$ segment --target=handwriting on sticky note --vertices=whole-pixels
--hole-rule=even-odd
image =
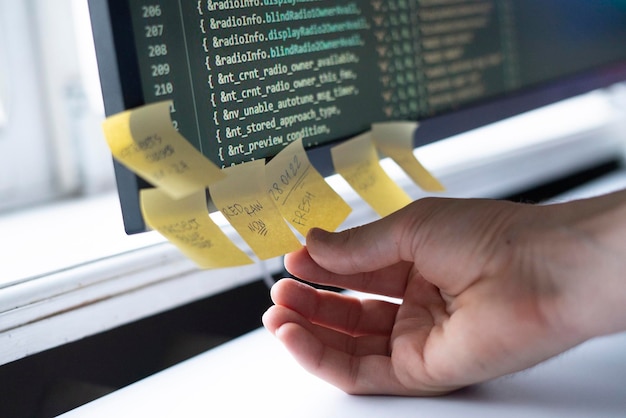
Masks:
[[[425,191],[434,192],[440,192],[446,189],[422,164],[413,153],[413,137],[415,132],[419,125],[413,122],[387,122],[372,125],[373,138],[378,149],[398,164],[413,181]]]
[[[370,133],[365,133],[331,149],[331,153],[335,169],[366,202],[381,216],[386,216],[409,204],[412,200],[408,194],[393,181],[384,171],[379,163],[378,155],[374,146]]]
[[[140,195],[142,213],[147,224],[153,229],[159,232],[180,250],[184,254],[202,268],[220,268],[246,265],[254,262],[242,250],[235,246],[219,227],[211,219],[207,209],[205,191],[200,191],[184,198],[175,200],[159,189],[144,189]]]
[[[171,121],[170,110],[171,102],[160,102],[112,116],[104,122],[103,127],[107,141],[113,155],[118,161],[149,182],[158,187],[174,198],[182,198],[207,187],[224,176],[220,169],[206,158],[175,130]]]
[[[289,145],[269,162],[266,168],[266,183],[269,196],[276,205],[283,216],[298,232],[305,236],[311,227],[317,227],[332,231],[336,230],[351,212],[351,208],[326,182],[323,177],[311,164],[306,154],[301,139]]]
[[[283,255],[297,250],[303,246],[286,223],[278,209],[267,194],[265,180],[265,160],[258,160],[225,169],[226,178],[217,182],[210,187],[211,198],[217,207],[260,259],[263,260]]]

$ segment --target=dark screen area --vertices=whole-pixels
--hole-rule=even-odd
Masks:
[[[309,148],[365,131],[372,122],[392,120],[420,120],[476,102],[626,58],[626,13],[622,2],[570,0],[508,0],[502,1],[424,0],[359,1],[351,0],[266,0],[178,1],[130,0],[129,5],[140,76],[146,102],[173,100],[172,116],[181,133],[216,164],[223,166],[275,155],[285,145],[301,137]]]
[[[602,0],[598,1],[576,0],[524,0],[517,2],[515,10],[517,28],[515,41],[518,49],[518,62],[522,85],[544,82],[623,60],[626,56],[626,0]]]

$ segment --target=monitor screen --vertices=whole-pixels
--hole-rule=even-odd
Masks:
[[[325,175],[333,173],[329,147],[369,129],[372,123],[403,119],[421,122],[413,143],[417,146],[626,79],[626,1],[546,0],[183,0],[91,0],[90,6],[107,116],[152,102],[172,100],[172,121],[181,134],[203,154],[220,167],[273,156],[291,142],[302,139],[314,165]],[[116,163],[119,192],[128,233],[145,230],[138,203],[138,190],[149,185]]]

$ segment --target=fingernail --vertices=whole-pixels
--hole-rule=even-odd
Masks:
[[[275,334],[276,330],[271,328],[270,315],[270,310],[273,308],[269,308],[262,316],[261,320],[263,325],[270,333]]]
[[[330,233],[330,232],[324,230],[319,228],[314,227],[310,229],[307,235],[307,241],[322,240],[326,238]]]

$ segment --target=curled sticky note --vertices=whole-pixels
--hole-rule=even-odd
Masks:
[[[141,191],[140,196],[142,213],[147,224],[153,229],[160,233],[200,267],[205,269],[231,267],[250,264],[254,262],[226,236],[219,226],[214,223],[209,215],[206,203],[206,197],[204,189],[184,198],[175,200],[161,190],[157,189],[146,189]]]
[[[311,164],[307,156],[301,140],[296,140],[284,149],[267,164],[266,171],[266,183],[269,196],[276,205],[283,216],[298,232],[305,236],[312,227],[317,227],[331,231],[335,231],[351,212],[351,208],[328,184],[323,177]]]
[[[174,198],[182,198],[207,187],[225,176],[220,169],[192,146],[174,127],[171,121],[170,110],[171,102],[159,102],[115,115],[108,118],[103,124],[106,139],[114,157],[121,163],[153,185],[158,187]]]
[[[425,191],[434,192],[440,192],[446,189],[421,163],[415,156],[413,152],[413,140],[414,134],[419,125],[413,122],[386,122],[372,125],[373,138],[377,148],[383,153],[399,165],[412,180]]]
[[[216,206],[261,260],[279,256],[295,251],[303,246],[289,227],[267,193],[265,181],[265,160],[257,160],[225,169],[226,178],[214,184],[210,188],[211,197]]]
[[[407,205],[412,201],[409,195],[392,180],[385,172],[380,165],[378,155],[373,143],[370,133],[365,133],[330,149],[335,169],[362,198],[381,216],[386,216]]]

